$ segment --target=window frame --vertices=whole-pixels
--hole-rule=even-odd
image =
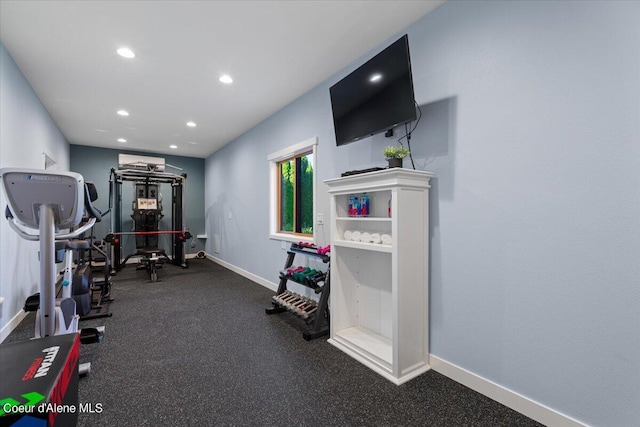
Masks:
[[[269,239],[294,242],[302,242],[315,243],[316,237],[316,207],[317,185],[317,137],[313,137],[273,153],[268,156],[270,181],[270,222]],[[313,170],[313,235],[284,232],[279,231],[280,210],[279,164],[284,161],[294,159],[305,154],[312,158]]]

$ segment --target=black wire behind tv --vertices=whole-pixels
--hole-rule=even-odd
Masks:
[[[330,88],[330,93],[337,146],[344,145],[412,121],[416,119],[416,113],[408,41],[408,37],[405,35]]]

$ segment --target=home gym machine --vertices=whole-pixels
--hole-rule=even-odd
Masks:
[[[157,281],[157,268],[165,261],[183,268],[188,268],[185,251],[185,243],[191,236],[185,226],[185,196],[186,174],[179,175],[162,171],[165,167],[159,168],[152,164],[125,164],[123,169],[112,169],[110,177],[110,190],[113,204],[112,213],[112,232],[106,238],[113,245],[113,265],[116,271],[120,271],[131,257],[140,256],[139,267],[147,270],[151,282]],[[122,184],[127,181],[133,182],[134,192],[132,207],[133,231],[123,231],[122,204]],[[164,217],[160,189],[161,184],[169,184],[171,188],[171,230],[160,230],[159,221]],[[122,249],[123,236],[135,236],[136,251],[122,260]],[[170,257],[164,249],[159,247],[159,239],[160,235],[169,235],[173,251]]]
[[[80,329],[78,323],[81,315],[87,314],[91,309],[91,291],[89,281],[72,279],[72,265],[71,258],[73,250],[89,248],[90,242],[82,240],[73,240],[94,226],[96,220],[91,206],[85,203],[85,187],[82,176],[72,172],[60,172],[54,173],[31,169],[7,169],[0,170],[3,186],[8,204],[5,214],[11,228],[23,239],[39,242],[40,275],[39,288],[39,295],[33,297],[37,311],[35,333],[35,338],[45,338],[51,336],[80,333],[80,341],[84,343],[94,343],[102,340],[104,333],[104,327]],[[61,285],[61,298],[56,298],[56,263],[66,259],[64,275]],[[79,374],[87,374],[90,370],[90,364],[81,364]],[[85,210],[89,219],[80,226]]]

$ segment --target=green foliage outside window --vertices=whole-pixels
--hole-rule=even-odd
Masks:
[[[311,155],[307,154],[291,159],[279,163],[280,203],[280,231],[285,232],[313,235],[313,167],[311,159]],[[296,181],[300,186],[299,197],[296,199]],[[298,211],[299,219],[299,223],[296,222],[296,208]],[[296,173],[300,175],[296,179]],[[298,165],[298,172],[295,165]]]
[[[280,216],[280,231],[290,232],[294,232],[294,203],[295,195],[294,191],[295,175],[295,162],[292,160],[280,163]]]

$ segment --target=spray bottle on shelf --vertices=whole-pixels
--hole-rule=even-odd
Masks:
[[[365,217],[369,216],[370,206],[370,201],[369,197],[367,193],[363,193],[361,197],[361,216]]]

